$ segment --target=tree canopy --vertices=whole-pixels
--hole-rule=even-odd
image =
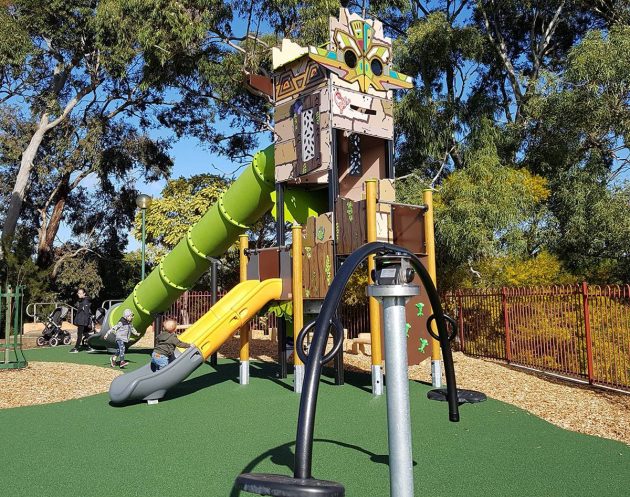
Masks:
[[[351,9],[382,20],[387,34],[395,38],[394,65],[414,79],[414,89],[395,94],[397,192],[402,201],[421,203],[421,187],[435,187],[439,277],[444,286],[467,284],[523,284],[515,272],[531,275],[530,281],[583,279],[610,283],[630,280],[630,188],[628,181],[630,166],[630,0],[376,0],[350,4]],[[214,0],[16,0],[4,3],[0,13],[0,217],[2,224],[2,279],[49,279],[47,284],[32,283],[37,292],[65,292],[76,283],[68,273],[90,275],[95,290],[104,284],[102,294],[124,290],[107,286],[117,278],[111,268],[121,266],[121,280],[133,277],[135,256],[124,255],[128,230],[139,223],[134,205],[137,183],[170,179],[172,138],[194,136],[209,150],[240,164],[248,162],[262,134],[272,135],[273,117],[270,99],[247,84],[250,74],[271,75],[271,50],[284,36],[306,45],[326,42],[329,15],[336,15],[340,4],[331,0],[300,1],[254,0],[248,3]],[[153,257],[172,246],[230,181],[206,174],[171,180],[147,213],[147,229]],[[258,243],[266,243],[273,228],[268,219],[255,228]],[[57,239],[62,223],[72,231],[72,240]]]

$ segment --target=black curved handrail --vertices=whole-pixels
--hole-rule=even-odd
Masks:
[[[301,479],[311,479],[313,438],[317,398],[322,367],[322,357],[327,343],[329,330],[346,285],[353,272],[364,259],[370,255],[380,253],[395,253],[408,256],[412,266],[419,276],[426,291],[435,316],[444,363],[447,385],[447,397],[449,409],[449,420],[455,422],[459,421],[459,416],[455,375],[451,351],[449,345],[449,335],[445,322],[445,318],[437,291],[429,274],[417,256],[406,249],[395,245],[381,242],[371,242],[354,251],[342,264],[329,289],[322,305],[322,309],[314,325],[315,331],[306,363],[304,380],[301,398],[297,430],[294,477]]]
[[[340,320],[335,316],[329,325],[334,329],[333,346],[329,353],[320,359],[321,364],[323,365],[332,360],[340,350],[343,344],[343,329]],[[315,325],[318,322],[315,320],[303,327],[296,339],[296,348],[295,352],[303,363],[307,364],[309,355],[304,352],[304,341],[306,336]]]

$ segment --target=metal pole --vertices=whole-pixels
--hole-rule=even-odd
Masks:
[[[10,362],[10,344],[11,330],[12,308],[12,291],[11,287],[7,287],[6,297],[5,326],[5,354],[4,363],[7,364]]]
[[[387,388],[386,392],[390,478],[390,496],[395,497],[414,497],[412,446],[409,391],[405,305],[410,296],[419,294],[418,286],[406,285],[374,285],[369,287],[368,293],[382,302],[383,307],[386,375]]]
[[[437,289],[437,278],[434,230],[433,203],[433,189],[425,189],[423,192],[423,201],[427,209],[424,214],[424,220],[427,270],[430,275],[434,285]],[[442,359],[439,341],[430,337],[431,349],[431,364],[432,386],[438,388],[442,387]],[[432,330],[437,336],[437,329],[435,321],[432,324]]]
[[[211,305],[212,307],[216,304],[217,300],[217,262],[214,258],[211,264],[211,289],[212,293],[211,300]],[[218,360],[218,353],[214,352],[211,356],[210,361],[211,366],[216,367]]]
[[[374,298],[370,297],[369,304],[371,353],[372,393],[378,396],[382,395],[383,391],[382,349],[381,340],[381,321],[379,304]],[[376,241],[377,236],[376,230],[377,188],[377,179],[370,179],[365,182],[366,188],[366,207],[367,229],[367,243]],[[368,281],[373,284],[372,274],[375,269],[375,259],[374,255],[370,255],[368,259]]]
[[[387,367],[386,379],[387,383],[386,399],[387,403],[390,478],[390,493],[392,497],[413,497],[414,490],[413,486],[412,449],[409,390],[407,352],[405,304],[407,299],[400,297],[384,297],[383,302],[383,311],[385,327],[385,359]]]
[[[146,209],[142,207],[142,241],[141,256],[142,260],[141,273],[141,281],[144,281],[145,277],[145,213]]]
[[[294,346],[294,389],[295,393],[301,393],[304,376],[304,365],[297,354],[297,348],[298,346],[297,337],[303,326],[304,319],[303,312],[303,293],[302,288],[303,284],[302,277],[302,227],[298,224],[294,224],[292,228],[292,289],[293,311],[293,320],[294,330],[293,334]]]
[[[249,384],[249,365],[250,353],[249,330],[249,325],[247,324],[240,328],[240,357],[239,378],[239,382],[241,385],[245,385]],[[249,246],[248,235],[242,233],[239,237],[240,267],[240,282],[243,282],[247,280],[247,267],[248,259],[245,253]]]

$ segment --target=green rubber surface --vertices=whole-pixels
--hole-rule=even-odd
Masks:
[[[238,383],[238,362],[222,359],[216,370],[205,363],[187,380],[176,387],[158,405],[137,404],[124,407],[111,407],[105,394],[55,404],[0,410],[0,427],[2,494],[13,496],[138,496],[171,495],[215,497],[249,495],[232,490],[234,479],[241,471],[291,474],[299,397],[292,392],[291,381],[274,379],[276,365],[257,362],[251,364],[251,385],[242,387]],[[491,399],[484,403],[461,406],[461,423],[448,423],[446,404],[425,399],[429,386],[411,382],[415,496],[447,497],[496,496],[588,496],[627,497],[630,486],[630,447],[620,443],[562,430],[520,409]],[[390,495],[387,459],[386,399],[372,397],[368,375],[347,374],[347,385],[336,388],[329,377],[322,379],[315,430],[314,477],[343,483],[348,497],[384,497]],[[66,347],[26,351],[28,361],[62,361],[107,366],[108,355],[68,354]],[[149,361],[148,351],[128,353],[133,368]],[[91,381],[87,378],[68,378],[68,381]]]

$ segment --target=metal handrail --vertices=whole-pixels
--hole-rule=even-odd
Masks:
[[[42,308],[46,306],[50,306],[57,307],[63,306],[69,308],[70,314],[69,312],[70,318],[69,322],[74,322],[74,314],[77,309],[71,305],[61,302],[37,302],[28,304],[26,308],[26,312],[27,316],[33,318],[33,323],[37,323],[40,322],[39,318],[42,311],[38,311],[38,307]]]
[[[118,303],[120,303],[124,301],[123,299],[110,299],[102,302],[101,307],[106,310],[108,310],[114,305]]]

